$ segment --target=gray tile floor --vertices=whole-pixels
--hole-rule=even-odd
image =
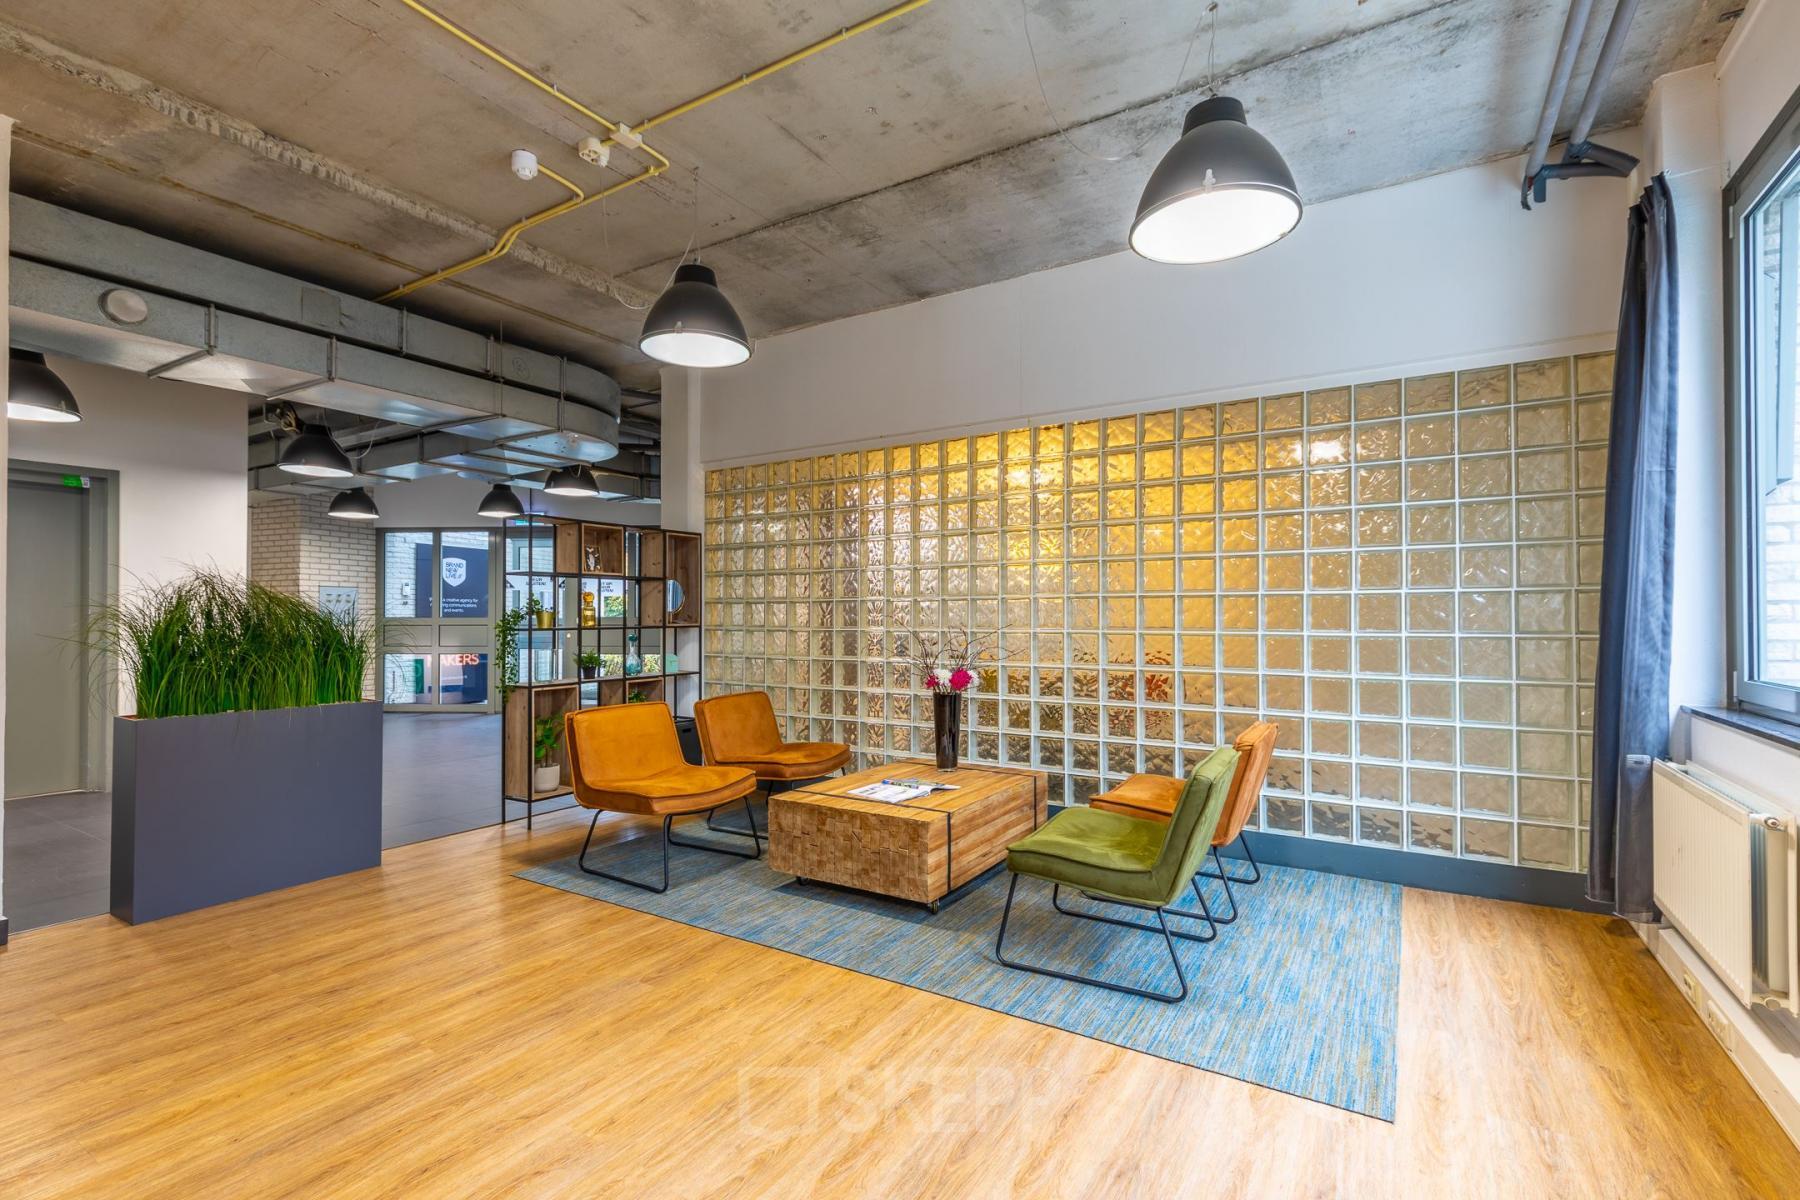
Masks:
[[[500,717],[487,714],[389,714],[384,717],[383,778],[383,847],[390,848],[494,824],[499,816]],[[107,912],[109,906],[110,838],[110,793],[74,793],[5,800],[4,857],[5,911],[13,933]],[[523,807],[514,805],[508,816],[523,816]]]

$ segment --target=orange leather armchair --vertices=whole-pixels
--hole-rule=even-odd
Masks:
[[[693,711],[705,763],[751,770],[764,791],[774,790],[774,784],[822,778],[845,765],[850,758],[850,747],[838,743],[784,742],[768,695],[760,690],[724,695],[698,701]],[[741,832],[728,827],[714,826],[708,826],[724,832]]]
[[[576,802],[596,811],[577,863],[584,872],[658,893],[668,890],[670,844],[748,858],[760,857],[760,838],[753,854],[674,838],[670,827],[677,816],[706,814],[741,799],[749,816],[749,797],[756,788],[756,775],[745,768],[689,765],[683,757],[671,711],[662,703],[631,703],[579,710],[565,716],[565,748]],[[662,818],[662,880],[659,886],[589,867],[585,861],[601,810]]]
[[[1235,898],[1230,892],[1230,883],[1253,884],[1261,881],[1261,871],[1242,832],[1264,787],[1279,728],[1275,722],[1256,722],[1244,730],[1233,743],[1240,755],[1226,808],[1212,840],[1212,853],[1217,871],[1201,871],[1204,876],[1221,880],[1231,904],[1231,916],[1212,918],[1220,924],[1229,923],[1236,918]],[[1185,785],[1185,779],[1136,773],[1111,790],[1092,797],[1091,806],[1143,819],[1168,822]],[[1253,873],[1245,877],[1227,874],[1219,850],[1234,840],[1238,841]]]

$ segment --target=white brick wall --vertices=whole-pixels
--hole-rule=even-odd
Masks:
[[[379,617],[377,590],[377,530],[368,524],[328,517],[329,496],[312,497],[283,497],[254,504],[250,511],[250,577],[259,583],[318,602],[321,587],[354,586],[358,592],[358,618],[367,622]],[[373,695],[375,663],[371,663],[364,694]]]

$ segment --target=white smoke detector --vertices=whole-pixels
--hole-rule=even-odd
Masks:
[[[539,172],[539,164],[537,156],[531,151],[523,149],[515,149],[511,154],[511,170],[520,180],[527,181],[535,179]]]

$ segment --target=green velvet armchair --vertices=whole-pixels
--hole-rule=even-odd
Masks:
[[[1166,824],[1090,807],[1069,807],[1008,849],[1007,866],[1012,875],[996,943],[996,957],[1004,966],[1166,1002],[1182,1001],[1189,991],[1174,940],[1213,941],[1218,931],[1195,877],[1207,854],[1227,800],[1239,755],[1233,747],[1220,747],[1194,768]],[[1144,932],[1162,934],[1179,986],[1174,993],[1136,986],[1007,959],[1003,946],[1019,881],[1023,875],[1053,883],[1051,903],[1063,915]],[[1156,925],[1063,907],[1061,888],[1075,889],[1089,898],[1155,913]],[[1206,933],[1172,931],[1167,914],[1172,904],[1190,887],[1199,902]]]

